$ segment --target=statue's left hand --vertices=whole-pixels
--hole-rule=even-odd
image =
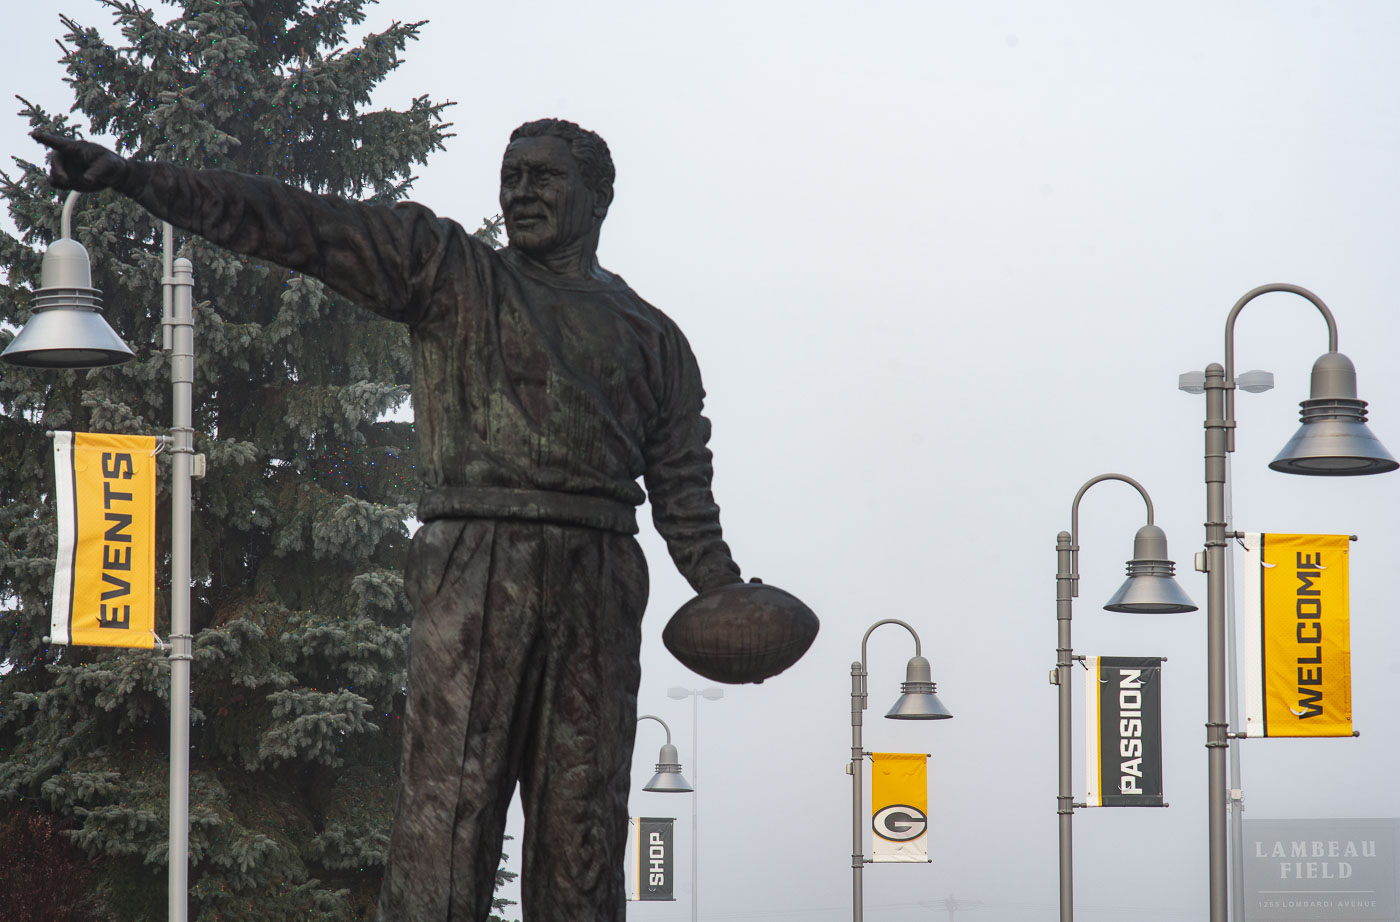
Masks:
[[[54,188],[84,192],[94,192],[117,185],[124,177],[128,168],[126,160],[112,151],[100,145],[37,129],[30,134],[33,138],[51,149],[49,161],[50,170],[49,181]]]

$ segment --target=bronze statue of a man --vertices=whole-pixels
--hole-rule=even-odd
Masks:
[[[655,523],[680,571],[698,592],[740,580],[720,532],[699,369],[678,327],[596,261],[600,228],[613,196],[614,167],[604,140],[568,121],[545,119],[516,128],[503,157],[499,198],[511,245],[498,251],[418,204],[377,205],[312,194],[262,177],[124,159],[97,145],[36,131],[35,137],[51,148],[51,181],[61,189],[116,189],[159,217],[218,244],[313,276],[353,301],[410,327],[414,360],[414,412],[425,488],[404,582],[414,607],[401,789],[379,909],[380,922],[484,922],[489,913],[508,804],[519,781],[525,813],[522,910],[537,922],[621,922],[625,917],[623,866],[647,568],[636,540],[635,507],[649,498]]]

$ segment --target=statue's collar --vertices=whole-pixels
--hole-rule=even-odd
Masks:
[[[601,278],[570,278],[553,273],[514,248],[508,246],[498,252],[500,257],[511,269],[537,282],[560,289],[580,291],[605,291],[626,289],[627,285],[621,277],[600,267]]]

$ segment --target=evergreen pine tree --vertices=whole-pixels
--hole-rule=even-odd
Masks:
[[[194,487],[192,613],[194,632],[190,882],[192,919],[225,922],[368,919],[378,890],[392,816],[409,617],[399,572],[417,492],[411,424],[384,420],[409,397],[411,363],[405,330],[340,300],[313,280],[177,235],[178,251],[194,263],[196,312],[195,448],[208,457],[208,476]],[[91,857],[92,887],[105,919],[165,919],[169,669],[162,653],[45,646],[55,544],[52,452],[45,429],[163,434],[171,419],[168,358],[160,349],[160,233],[148,214],[114,193],[81,196],[73,216],[73,235],[88,249],[109,322],[138,354],[129,364],[86,371],[34,371],[0,365],[0,671],[0,804],[0,810],[41,809]],[[136,0],[111,0],[120,46],[66,18],[64,62],[75,97],[74,118],[24,104],[31,126],[102,139],[127,156],[263,174],[315,191],[390,201],[408,193],[412,169],[449,138],[441,104],[419,96],[403,110],[368,110],[371,95],[423,24],[398,22],[345,48],[371,0],[179,0],[180,15],[165,24]],[[62,199],[46,185],[44,166],[16,158],[18,176],[0,173],[0,186],[20,236],[0,233],[0,349],[28,318],[43,246],[57,236]],[[168,557],[158,564],[157,632],[168,633]],[[169,484],[163,470],[157,530],[168,554]]]
[[[517,873],[507,870],[504,864],[509,860],[509,855],[502,853],[502,865],[497,869],[494,885],[498,892],[504,885],[518,877]],[[499,914],[509,906],[515,905],[516,901],[497,896],[492,899],[493,912],[489,918],[489,922],[506,922],[505,917]],[[514,837],[508,835],[503,838],[508,841]]]

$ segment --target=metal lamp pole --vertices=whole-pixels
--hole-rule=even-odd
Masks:
[[[720,700],[725,693],[720,688],[712,687],[701,690],[677,686],[668,689],[667,696],[678,701],[689,696],[692,701],[692,777],[698,785],[698,701],[701,696],[709,700]],[[692,922],[698,922],[698,789],[692,793],[691,852],[691,889],[692,895],[691,916]]]
[[[1227,922],[1229,901],[1227,808],[1229,804],[1226,773],[1228,749],[1226,635],[1226,542],[1238,533],[1230,532],[1226,514],[1227,454],[1234,450],[1234,324],[1244,306],[1260,295],[1279,291],[1299,295],[1312,303],[1323,316],[1328,328],[1328,351],[1314,364],[1310,399],[1302,402],[1302,428],[1268,466],[1280,472],[1324,476],[1345,476],[1388,472],[1400,466],[1366,428],[1365,402],[1356,398],[1355,370],[1349,359],[1337,351],[1337,328],[1330,310],[1315,294],[1299,286],[1279,283],[1257,287],[1240,298],[1228,315],[1225,332],[1225,366],[1213,363],[1205,369],[1205,476],[1207,507],[1205,552],[1208,584],[1207,633],[1208,702],[1206,732],[1208,775],[1209,922]]]
[[[1167,558],[1166,537],[1154,523],[1153,505],[1147,491],[1133,478],[1109,472],[1092,478],[1080,487],[1071,506],[1071,532],[1059,532],[1056,545],[1057,661],[1050,680],[1058,688],[1058,780],[1057,807],[1059,835],[1060,922],[1071,922],[1073,915],[1072,821],[1075,804],[1073,800],[1072,753],[1072,665],[1076,661],[1071,644],[1072,599],[1078,595],[1078,517],[1080,501],[1089,488],[1105,480],[1118,480],[1135,488],[1145,501],[1147,523],[1135,535],[1133,559],[1128,562],[1128,580],[1104,607],[1109,611],[1147,614],[1197,611],[1197,607],[1174,582],[1174,564]]]
[[[173,412],[172,479],[171,648],[169,654],[172,687],[171,702],[169,917],[172,922],[185,922],[188,915],[189,791],[190,753],[190,681],[192,658],[192,642],[190,608],[192,479],[195,475],[192,418],[194,359],[194,330],[192,264],[186,258],[170,261],[173,251],[171,226],[163,222],[163,287],[170,308],[163,323],[165,346],[170,351]]]
[[[158,647],[167,651],[171,669],[171,698],[168,872],[168,917],[171,922],[188,922],[189,790],[191,626],[190,616],[191,524],[191,478],[202,475],[203,458],[194,456],[192,420],[194,337],[192,264],[186,258],[173,259],[173,235],[170,225],[162,221],[163,350],[170,352],[173,414],[171,444],[172,463],[171,588],[171,641]],[[35,314],[0,356],[7,363],[28,367],[73,369],[119,364],[135,356],[100,316],[100,292],[91,287],[90,266],[86,250],[70,237],[72,211],[80,193],[70,192],[62,209],[60,239],[52,243],[44,259],[44,287],[37,291]]]
[[[869,636],[877,628],[886,624],[898,624],[910,632],[915,642],[915,656],[908,661],[901,696],[885,717],[895,719],[945,719],[953,716],[936,697],[936,685],[932,682],[930,662],[921,655],[921,644],[917,632],[908,624],[897,619],[883,619],[875,623],[866,631],[861,644],[861,659],[851,664],[851,721],[852,731],[851,754],[848,770],[852,777],[852,838],[853,922],[863,922],[863,866],[866,862],[861,832],[863,808],[862,768],[865,755],[862,740],[863,711],[867,706],[867,649]]]

